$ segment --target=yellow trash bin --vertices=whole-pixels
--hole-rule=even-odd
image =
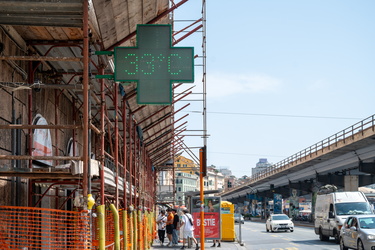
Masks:
[[[226,201],[222,201],[221,204],[221,225],[222,241],[235,241],[235,232],[234,225],[235,227],[234,220],[234,206],[235,205],[230,202]]]

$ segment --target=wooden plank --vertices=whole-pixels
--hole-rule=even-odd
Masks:
[[[21,155],[0,155],[0,160],[57,160],[61,161],[70,160],[75,160],[77,161],[82,160],[82,157],[62,156],[39,156]]]
[[[79,176],[75,176],[69,173],[55,172],[46,172],[48,173],[40,172],[8,172],[10,171],[4,172],[0,171],[0,176],[9,177],[19,177],[33,179],[65,179],[70,180],[75,179],[79,179],[83,178]]]
[[[83,33],[82,29],[78,28],[69,28],[63,27],[61,28],[65,34],[69,39],[70,40],[82,40],[83,38]]]
[[[82,15],[70,16],[54,16],[48,15],[38,16],[18,14],[10,14],[6,15],[0,15],[0,24],[14,25],[35,26],[48,26],[69,27],[82,27],[83,21]]]
[[[116,34],[116,40],[118,41],[125,37],[129,34],[129,30],[128,13],[122,10],[126,10],[128,6],[128,3],[124,1],[113,1],[113,6],[114,24],[116,28],[115,30]]]
[[[46,31],[49,33],[53,40],[61,41],[68,40],[69,40],[69,38],[67,34],[65,34],[64,30],[60,27],[46,27]]]
[[[68,61],[79,62],[83,59],[82,58],[72,57],[57,57],[39,56],[0,56],[0,60],[11,60],[30,61]]]
[[[114,15],[113,10],[113,2],[118,2],[118,0],[110,1],[93,0],[93,5],[95,9],[96,17],[99,27],[103,41],[103,44],[105,48],[106,48],[115,43],[116,39],[116,31],[113,20]],[[126,14],[126,10],[121,10],[125,12]]]
[[[141,5],[141,1],[137,0],[129,0],[128,3],[128,17],[129,21],[130,33],[136,30],[137,23],[138,24],[143,24],[143,10]]]
[[[68,124],[62,125],[64,124],[54,125],[37,125],[19,124],[11,124],[1,125],[0,123],[0,129],[81,129],[82,127],[82,125],[72,125]]]
[[[24,40],[17,31],[14,27],[7,25],[2,25],[3,28],[7,33],[17,44],[23,51],[25,51],[27,50],[27,46],[25,41]]]
[[[70,0],[48,1],[39,1],[31,0],[17,1],[13,1],[7,0],[9,1],[0,1],[0,14],[20,13],[24,13],[28,14],[31,13],[35,15],[41,15],[49,13],[63,14],[64,13],[82,13],[83,4],[82,0]]]

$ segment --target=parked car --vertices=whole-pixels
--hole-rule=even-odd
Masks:
[[[243,214],[237,213],[234,214],[234,219],[235,223],[240,223],[244,224],[244,217],[241,215]]]
[[[272,232],[281,230],[285,231],[290,230],[288,231],[293,232],[294,230],[294,224],[288,216],[284,214],[271,214],[267,220],[266,221],[266,230],[267,232],[271,231]]]
[[[340,232],[340,250],[346,250],[350,248],[361,250],[366,249],[375,249],[375,215],[349,215],[343,225]]]

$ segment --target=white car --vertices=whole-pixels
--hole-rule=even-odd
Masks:
[[[285,231],[290,230],[288,231],[293,232],[294,230],[294,224],[288,216],[284,214],[274,214],[270,215],[266,222],[266,230],[267,232],[271,231],[272,232],[281,230]]]

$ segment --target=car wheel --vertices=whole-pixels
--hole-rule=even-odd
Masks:
[[[360,250],[364,250],[364,247],[362,242],[360,239],[358,240],[357,249]]]
[[[266,227],[266,231],[269,232],[269,230],[267,226]]]
[[[319,239],[322,241],[328,241],[329,237],[324,235],[323,234],[320,228],[319,235]]]
[[[334,240],[336,244],[339,244],[340,243],[340,239],[338,231],[334,231]]]
[[[295,230],[290,230],[290,232],[293,232]]]
[[[340,239],[340,250],[348,250],[348,247],[345,246],[344,243],[342,236]]]

